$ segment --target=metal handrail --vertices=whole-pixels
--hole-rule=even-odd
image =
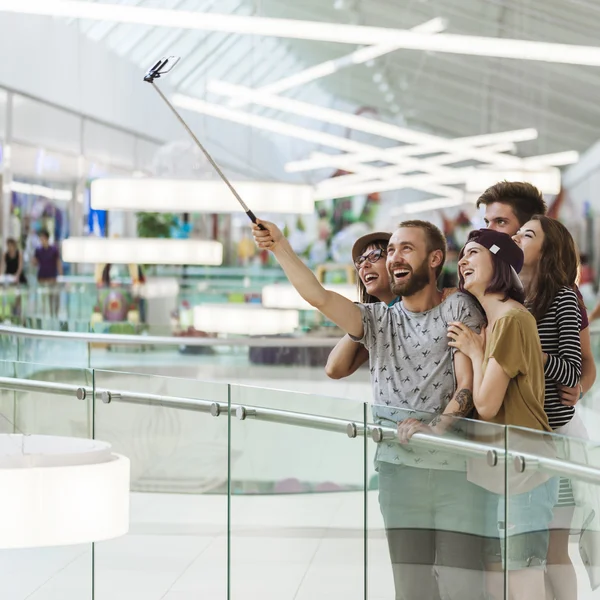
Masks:
[[[228,411],[236,415],[239,420],[251,419],[347,434],[350,439],[370,434],[376,442],[396,439],[396,429],[357,422],[342,419],[297,413],[283,410],[223,403],[207,400],[142,393],[101,389],[95,388],[96,398],[107,404],[117,402],[158,406],[209,413],[216,417]],[[521,472],[530,467],[555,475],[573,477],[595,484],[600,484],[600,468],[568,462],[560,459],[538,456],[517,451],[505,451],[502,447],[424,433],[417,433],[410,439],[410,444],[427,449],[433,448],[456,452],[467,457],[480,458],[486,457],[490,466],[495,466],[505,455],[507,460],[514,459],[515,469]],[[92,395],[94,390],[89,387],[8,377],[0,377],[0,388],[15,391],[31,391],[70,396],[83,400]]]
[[[333,347],[339,342],[339,337],[326,338],[297,337],[278,337],[274,338],[262,337],[203,338],[197,337],[137,335],[50,331],[0,325],[0,334],[10,335],[33,339],[40,339],[70,341],[81,341],[91,343],[122,345],[184,346],[239,346],[262,347]]]

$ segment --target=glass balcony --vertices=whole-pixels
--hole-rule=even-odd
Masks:
[[[439,418],[435,412],[404,410],[371,403],[368,386],[363,396],[336,398],[329,395],[278,390],[277,375],[256,364],[252,386],[220,381],[217,354],[211,356],[213,377],[182,377],[175,360],[165,364],[173,375],[154,375],[159,369],[147,360],[152,348],[126,352],[134,341],[103,334],[39,331],[4,327],[0,376],[0,425],[3,433],[48,434],[103,440],[131,461],[129,534],[117,539],[75,546],[0,551],[1,588],[7,598],[182,599],[198,598],[351,599],[541,598],[600,599],[600,489],[600,452],[591,423],[575,437],[544,434],[465,419]],[[115,370],[94,365],[100,345],[114,345]],[[135,345],[177,350],[172,338],[139,337]],[[418,430],[409,440],[404,434],[409,426]],[[238,338],[233,347],[247,349]]]

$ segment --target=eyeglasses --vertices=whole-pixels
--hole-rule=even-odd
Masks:
[[[366,255],[360,256],[354,263],[356,268],[360,269],[363,264],[368,260],[371,264],[375,263],[382,258],[384,251],[383,249],[378,249],[372,251]]]

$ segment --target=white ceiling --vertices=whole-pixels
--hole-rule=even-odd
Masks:
[[[539,129],[539,139],[519,145],[519,153],[525,156],[571,149],[584,151],[600,138],[600,104],[596,101],[600,87],[600,68],[400,50],[376,59],[374,66],[355,65],[285,94],[319,105],[357,109],[365,106],[378,111],[383,119],[399,120],[411,127],[450,137],[532,127]],[[124,3],[166,8],[347,23],[408,29],[436,17],[446,18],[449,33],[592,45],[597,44],[600,27],[600,5],[592,0],[309,0],[290,0],[120,0]],[[357,48],[348,45],[298,40],[283,40],[231,34],[76,20],[74,26],[144,68],[163,53],[182,55],[182,62],[168,79],[180,92],[206,99],[206,82],[215,79],[257,88],[315,64],[342,56]],[[388,101],[372,79],[376,72],[383,74],[395,99]],[[297,123],[298,119],[271,109],[254,108],[257,113]],[[398,116],[390,110],[394,103],[401,109]]]

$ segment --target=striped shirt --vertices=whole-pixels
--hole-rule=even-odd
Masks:
[[[538,330],[543,352],[549,356],[544,369],[545,375],[545,402],[544,407],[548,417],[550,427],[554,430],[568,423],[574,414],[576,408],[562,405],[559,397],[558,386],[575,387],[579,384],[582,371],[582,362],[580,336],[582,318],[576,292],[569,288],[563,286],[558,293],[545,316],[538,323]]]

